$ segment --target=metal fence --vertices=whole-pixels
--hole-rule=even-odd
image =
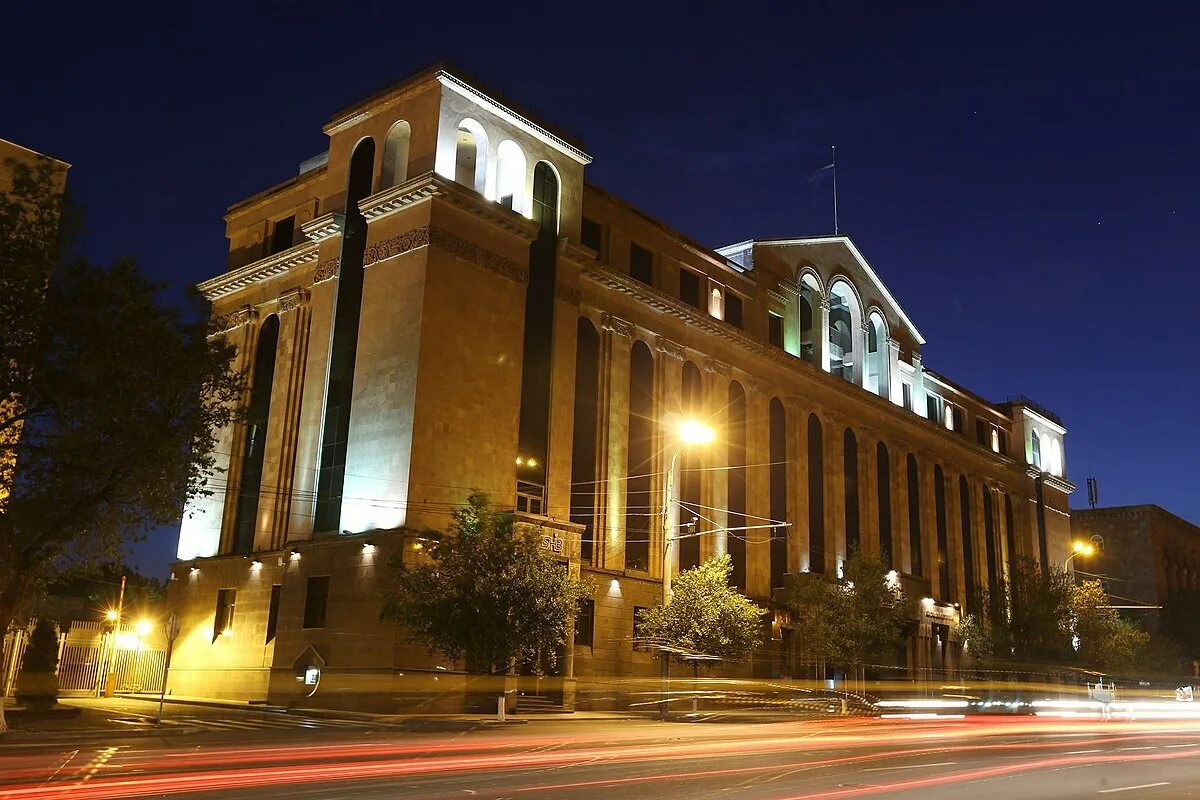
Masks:
[[[59,638],[59,655],[57,672],[60,694],[80,696],[100,696],[111,673],[115,690],[122,692],[158,692],[162,688],[166,658],[166,645],[161,636],[139,637],[127,631],[116,634],[106,631],[102,624],[94,621],[75,621]],[[29,627],[12,629],[5,634],[0,652],[0,697],[10,697],[14,695],[33,623]]]

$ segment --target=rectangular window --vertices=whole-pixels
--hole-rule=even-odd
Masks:
[[[700,276],[692,271],[680,268],[680,297],[681,301],[695,308],[701,308]]]
[[[653,285],[652,253],[638,245],[631,242],[630,249],[630,275],[637,280],[649,285]]]
[[[908,383],[902,383],[902,395],[903,407],[909,411],[913,411],[912,385]]]
[[[725,301],[725,321],[739,329],[743,327],[743,303],[741,297],[727,291]]]
[[[581,244],[595,251],[599,254],[601,252],[602,240],[602,228],[600,223],[583,216],[581,224]]]
[[[274,223],[274,226],[271,238],[269,256],[291,248],[293,244],[294,230],[294,224],[295,220],[294,216],[289,216]]]
[[[324,628],[326,624],[326,615],[330,576],[313,576],[308,578],[306,590],[303,623],[303,628]]]
[[[768,338],[770,344],[780,349],[784,349],[784,321],[782,316],[773,312],[769,312],[768,317]]]
[[[582,602],[575,618],[575,647],[594,647],[595,601],[590,599]]]
[[[957,406],[952,406],[948,426],[950,430],[965,434],[965,419],[963,409]]]
[[[936,424],[944,424],[944,411],[942,398],[929,392],[927,395],[927,418]]]
[[[998,448],[997,452],[1003,455],[1007,455],[1008,448],[1007,433],[1003,430],[997,430],[998,436]]]
[[[638,606],[634,606],[633,611],[633,649],[636,651],[649,651],[650,649],[648,645],[641,641],[641,622],[640,618],[642,613],[647,610],[647,607]]]
[[[271,643],[276,636],[277,631],[279,610],[282,585],[272,585],[266,633],[265,643]]]
[[[990,445],[990,432],[991,426],[981,419],[976,419],[976,436],[978,444],[986,446]]]
[[[219,589],[217,595],[213,632],[213,642],[219,637],[232,635],[234,614],[236,602],[236,589]]]

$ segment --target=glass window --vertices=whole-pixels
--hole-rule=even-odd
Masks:
[[[538,222],[541,229],[555,233],[558,229],[559,186],[557,176],[551,166],[546,161],[540,161],[535,165],[533,180],[533,219]]]
[[[272,255],[293,247],[295,215],[281,219],[275,222],[270,243],[270,251],[267,255]]]
[[[700,276],[692,271],[680,268],[680,300],[693,307],[697,308],[701,308]]]
[[[910,411],[914,410],[913,406],[912,387],[911,383],[902,383],[902,397],[903,407]]]
[[[602,227],[600,223],[594,220],[584,217],[581,223],[581,243],[600,254],[602,246]]]
[[[303,620],[303,627],[307,629],[314,628],[324,628],[326,624],[326,616],[330,578],[329,576],[310,576],[307,582]]]
[[[769,343],[780,349],[784,349],[784,320],[782,316],[774,312],[769,312],[768,317],[768,337]]]
[[[273,585],[270,600],[265,641],[267,643],[272,642],[276,636],[277,631],[279,610],[282,585]]]
[[[1032,464],[1034,467],[1041,468],[1041,457],[1040,438],[1036,430],[1031,433],[1031,448]]]
[[[630,243],[630,276],[648,285],[653,285],[653,279],[652,252],[636,244]]]
[[[918,576],[923,576],[921,522],[919,475],[917,462],[914,455],[907,455],[907,482],[909,530],[911,561],[911,574]]]
[[[236,602],[236,590],[231,588],[218,590],[216,604],[213,632],[213,642],[219,637],[232,635],[234,615]]]
[[[588,599],[582,601],[575,617],[575,647],[594,647],[595,607],[594,600]]]
[[[728,291],[725,300],[725,321],[738,328],[743,328],[743,302],[741,297]]]

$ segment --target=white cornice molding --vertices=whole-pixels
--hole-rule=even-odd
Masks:
[[[318,243],[334,236],[341,234],[344,228],[344,214],[336,212],[330,212],[301,225],[301,230],[313,243]]]
[[[431,180],[432,173],[427,173],[417,178],[384,190],[359,202],[358,208],[368,222],[384,218],[405,208],[440,194],[440,188],[435,180]]]
[[[592,157],[578,148],[492,98],[448,72],[440,71],[437,76],[438,81],[446,88],[482,107],[528,134],[535,136],[578,163],[585,166],[591,163]]]
[[[212,301],[232,294],[245,287],[286,273],[296,267],[317,259],[318,249],[314,242],[305,242],[281,252],[198,284],[197,288],[207,300]]]

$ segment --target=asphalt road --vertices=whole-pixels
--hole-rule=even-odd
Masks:
[[[225,711],[208,719],[244,724],[186,736],[65,743],[0,744],[0,799],[186,797],[327,799],[558,798],[752,798],[756,799],[888,797],[986,800],[1052,798],[1183,798],[1200,796],[1200,720],[1098,720],[1019,717],[922,720],[849,720],[748,724],[635,721],[535,721],[523,726],[453,733],[408,733],[375,725],[261,728],[248,725],[260,714]]]

